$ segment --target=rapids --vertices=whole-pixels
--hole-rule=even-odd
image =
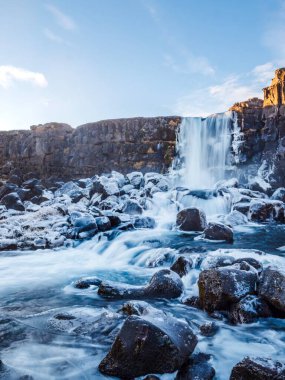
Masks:
[[[182,123],[178,137],[178,155],[167,179],[174,185],[170,191],[155,193],[143,215],[155,217],[157,224],[154,230],[114,231],[99,234],[74,248],[49,250],[2,252],[0,256],[0,341],[1,359],[11,369],[40,380],[51,379],[103,379],[108,377],[101,375],[97,368],[100,361],[110,348],[116,328],[112,330],[111,325],[124,301],[108,301],[99,297],[94,286],[88,289],[76,289],[73,285],[78,278],[90,276],[137,285],[145,283],[160,266],[169,266],[178,249],[187,246],[193,248],[203,247],[205,256],[211,257],[225,251],[236,257],[256,257],[266,266],[272,263],[285,268],[285,254],[277,248],[285,245],[284,238],[285,227],[281,225],[259,225],[251,223],[234,228],[235,240],[230,249],[227,244],[202,241],[193,234],[180,232],[173,228],[178,205],[199,207],[204,209],[209,219],[220,219],[231,210],[231,197],[221,195],[197,197],[188,193],[192,190],[209,190],[215,192],[215,183],[224,179],[230,146],[230,133],[231,113],[215,115],[206,119],[196,118],[186,118]],[[216,371],[216,379],[227,380],[232,367],[246,355],[259,355],[281,360],[285,357],[285,320],[269,318],[247,325],[234,326],[224,321],[216,320],[220,330],[213,338],[207,338],[199,334],[198,325],[211,319],[206,313],[185,305],[178,300],[151,300],[153,306],[187,320],[198,336],[199,342],[196,350],[212,354],[212,363]],[[54,329],[50,322],[51,317],[58,313],[72,313],[79,316],[83,322],[78,329]],[[197,294],[197,279],[200,271],[194,268],[183,280],[185,287],[184,297]],[[110,330],[100,324],[102,311],[110,323]],[[179,198],[178,186],[185,188],[184,199]],[[174,379],[174,374],[158,375],[162,379]],[[194,262],[199,256],[194,252],[190,255]],[[261,256],[259,250],[267,254]]]

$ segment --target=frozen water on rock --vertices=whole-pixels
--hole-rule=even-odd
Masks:
[[[106,301],[98,296],[96,283],[86,289],[77,289],[74,285],[79,278],[97,278],[103,281],[142,286],[147,283],[153,274],[164,267],[169,268],[180,255],[193,260],[193,268],[182,279],[185,291],[179,300],[152,300],[148,309],[159,317],[165,312],[189,323],[200,340],[195,352],[206,352],[214,356],[211,360],[219,380],[228,380],[232,367],[246,355],[268,356],[281,361],[285,356],[285,320],[262,320],[250,325],[233,326],[223,321],[216,321],[220,330],[212,337],[201,336],[198,328],[202,323],[213,321],[206,313],[179,302],[184,298],[198,295],[197,281],[200,271],[215,266],[218,257],[229,257],[229,266],[233,259],[254,258],[265,267],[285,268],[284,252],[284,227],[247,223],[246,216],[237,211],[232,211],[232,205],[246,199],[269,198],[264,194],[248,189],[239,189],[236,179],[226,180],[226,174],[230,144],[230,125],[233,115],[229,112],[204,119],[198,118],[185,118],[180,128],[177,159],[168,175],[135,172],[125,176],[117,172],[94,178],[104,185],[106,192],[105,207],[123,207],[126,201],[131,200],[141,205],[142,215],[131,215],[118,213],[124,226],[128,226],[134,217],[150,217],[155,219],[156,225],[155,229],[115,230],[98,233],[94,237],[68,249],[2,252],[0,258],[0,333],[7,338],[0,342],[1,358],[6,365],[36,379],[105,379],[96,368],[109,349],[115,333],[126,316],[120,312],[124,301]],[[42,240],[58,241],[62,237],[61,232],[67,228],[67,219],[77,215],[97,217],[105,211],[96,192],[91,200],[88,195],[93,182],[89,179],[77,185],[69,184],[65,187],[71,195],[81,192],[84,196],[75,204],[69,195],[60,190],[55,198],[51,192],[45,195],[48,200],[40,206],[25,201],[26,213],[8,211],[8,218],[0,219],[0,228],[3,245],[15,243],[19,234],[23,239],[34,239],[36,247],[41,248]],[[198,207],[205,211],[208,221],[215,220],[234,226],[235,240],[230,249],[226,244],[195,240],[195,235],[179,232],[174,228],[177,212],[186,207]],[[158,375],[163,380],[173,380],[175,374]],[[3,209],[0,216],[6,215],[7,211]],[[70,243],[66,237],[62,245]]]

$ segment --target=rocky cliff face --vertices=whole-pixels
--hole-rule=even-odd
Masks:
[[[241,179],[258,176],[271,184],[273,188],[285,185],[285,83],[285,69],[279,69],[275,71],[275,76],[270,86],[264,89],[264,101],[254,98],[244,102],[237,103],[231,108],[235,113],[234,137],[236,145],[236,152],[234,153],[237,172]]]
[[[0,175],[7,175],[14,169],[18,169],[24,174],[32,172],[43,178],[54,176],[64,179],[89,177],[95,174],[117,170],[124,173],[135,170],[163,172],[167,169],[173,158],[176,138],[176,130],[181,120],[179,117],[157,117],[155,118],[136,118],[101,121],[80,126],[75,129],[66,124],[52,123],[36,126],[32,126],[30,130],[24,130],[0,132]]]

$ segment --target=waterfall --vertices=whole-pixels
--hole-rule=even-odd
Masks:
[[[183,118],[177,138],[177,157],[174,163],[173,169],[178,173],[177,184],[192,189],[206,189],[213,188],[216,182],[225,178],[225,174],[228,154],[230,150],[231,138],[232,112],[211,115],[205,119],[197,117],[187,117]]]

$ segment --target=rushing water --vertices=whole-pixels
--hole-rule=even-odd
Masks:
[[[178,249],[185,246],[203,248],[209,258],[218,249],[230,249],[226,244],[205,242],[198,239],[195,234],[184,234],[172,228],[179,203],[176,190],[163,193],[156,193],[144,215],[151,215],[158,221],[155,230],[139,230],[101,234],[75,248],[54,251],[16,252],[1,253],[0,262],[0,338],[1,358],[10,368],[38,379],[101,379],[108,378],[98,373],[97,366],[110,347],[121,321],[116,314],[124,301],[107,301],[98,296],[94,287],[82,290],[74,288],[73,283],[82,276],[92,276],[132,284],[144,284],[157,269],[156,265],[168,266]],[[210,339],[199,335],[198,325],[210,319],[206,313],[184,305],[178,300],[151,300],[153,306],[187,320],[198,335],[199,342],[196,350],[213,354],[212,362],[219,380],[228,380],[231,367],[247,355],[261,355],[283,360],[285,352],[285,320],[273,319],[260,320],[254,324],[235,326],[223,321],[217,321],[220,328],[217,334]],[[185,176],[178,176],[182,181],[174,184],[196,189],[214,187],[215,181],[223,179],[229,145],[228,138],[228,115],[218,115],[205,121],[201,119],[185,119],[181,128],[179,139],[180,157],[184,157],[183,170]],[[284,266],[283,252],[276,248],[285,245],[284,226],[247,224],[236,228],[232,255],[239,257],[257,257],[266,266],[273,262],[280,266]],[[185,296],[197,293],[198,270],[194,269],[183,280],[185,287]],[[79,318],[77,328],[69,321],[63,321],[60,329],[52,324],[52,316],[59,313],[71,313]],[[217,197],[202,199],[207,214],[227,213],[228,208],[219,207],[211,210],[211,201]],[[164,374],[160,379],[173,380],[174,374]],[[264,250],[268,254],[263,256],[249,250]],[[196,151],[181,145],[185,139]],[[193,199],[199,202],[199,198],[188,194],[190,205]],[[191,256],[194,261],[197,255],[194,251]]]

